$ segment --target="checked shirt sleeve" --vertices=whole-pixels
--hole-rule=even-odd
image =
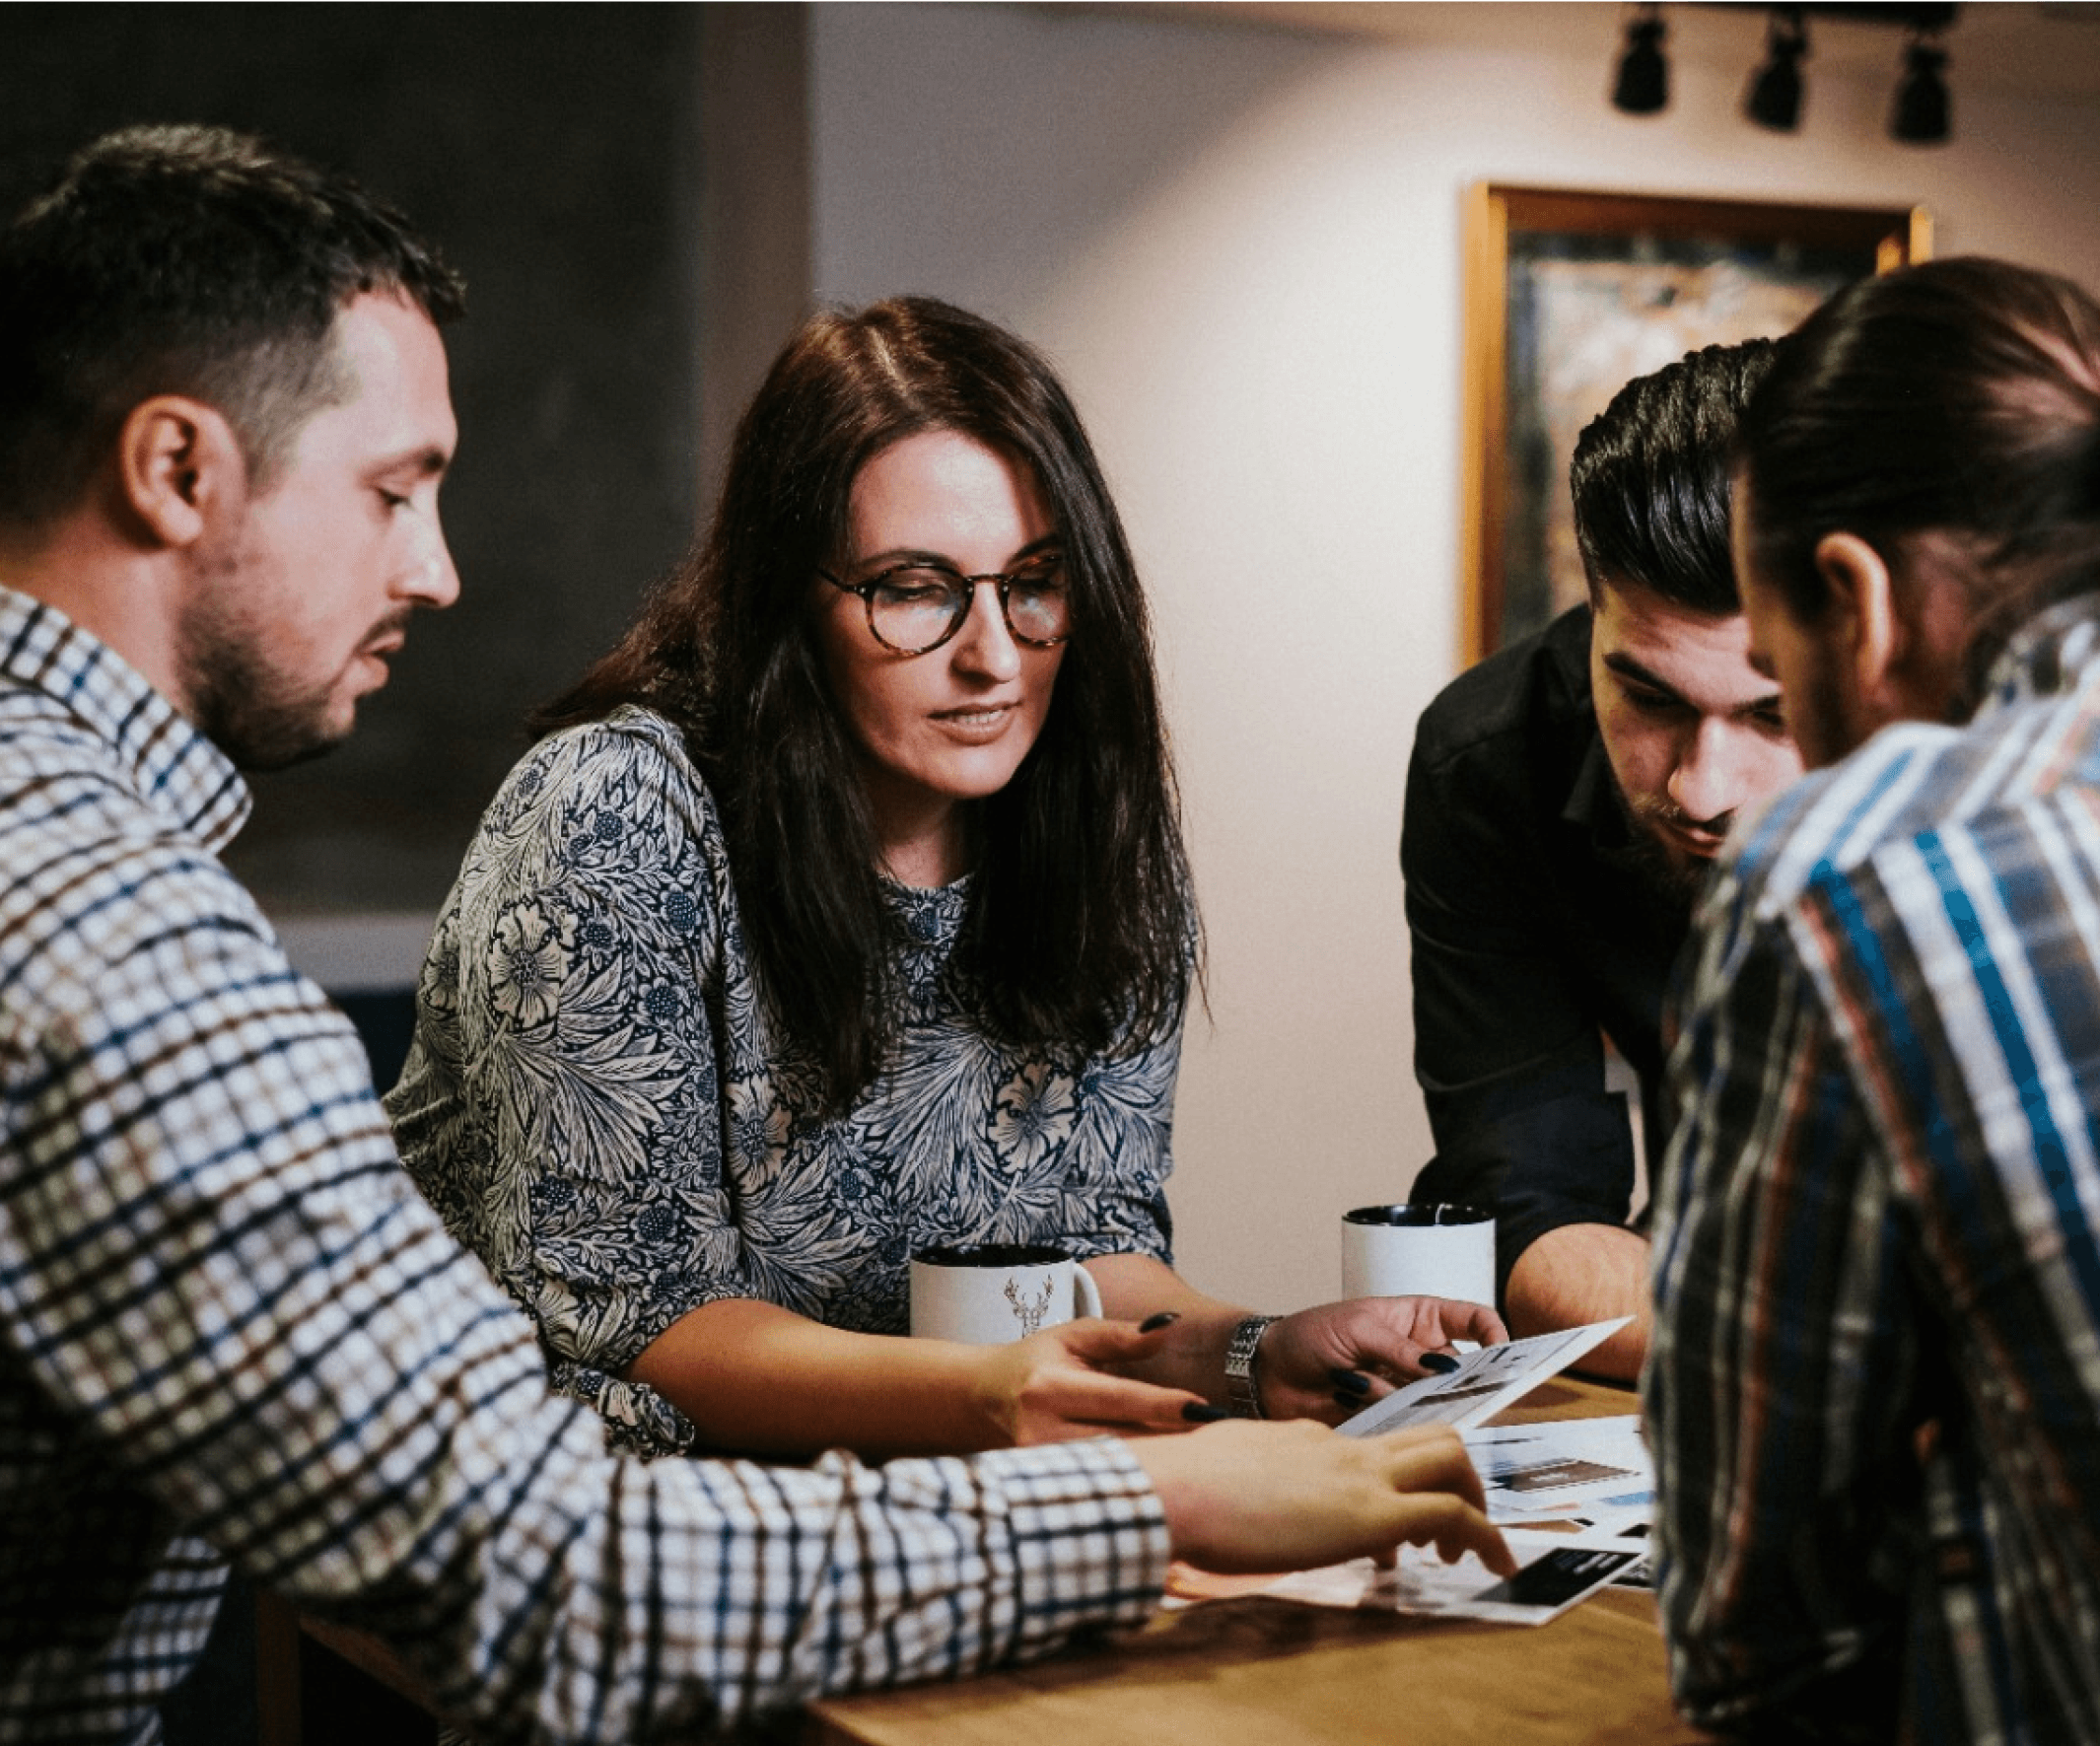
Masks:
[[[290,967],[238,888],[206,855],[167,853],[99,875],[102,898],[122,884],[127,902],[92,905],[42,962],[42,984],[11,992],[5,1088],[9,1170],[0,1183],[0,1304],[10,1367],[53,1432],[44,1468],[14,1447],[11,1474],[33,1496],[86,1449],[114,1503],[77,1523],[76,1561],[110,1557],[94,1526],[121,1515],[182,1524],[296,1604],[384,1635],[481,1738],[645,1739],[865,1684],[972,1670],[1055,1643],[1080,1624],[1142,1618],[1157,1595],[1168,1551],[1159,1503],[1122,1445],[1104,1441],[872,1470],[839,1456],[806,1470],[609,1456],[592,1417],[550,1397],[530,1326],[445,1230],[400,1171],[353,1031]],[[55,1701],[62,1674],[45,1669],[39,1701]]]
[[[1669,1073],[1668,1096],[1680,1112],[1657,1192],[1655,1338],[1643,1390],[1659,1488],[1660,1592],[1677,1699],[1704,1725],[1777,1724],[1800,1738],[1843,1737],[1847,1715],[1891,1726],[1906,1565],[1898,1521],[1920,1488],[1913,1426],[1905,1423],[1913,1364],[1902,1332],[1913,1320],[1887,1179],[1850,1059],[1801,947],[1818,928],[1813,904],[1760,922],[1742,897],[1730,916],[1719,891],[1710,903],[1696,968]]]

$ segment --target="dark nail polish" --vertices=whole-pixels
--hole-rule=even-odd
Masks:
[[[1207,1424],[1221,1422],[1233,1416],[1227,1411],[1204,1402],[1188,1402],[1180,1409],[1183,1420],[1192,1424]]]
[[[1352,1415],[1363,1410],[1367,1403],[1361,1396],[1337,1391],[1332,1396],[1333,1404]]]
[[[1371,1380],[1361,1372],[1347,1367],[1336,1367],[1329,1371],[1330,1378],[1339,1390],[1354,1396],[1363,1396],[1369,1392]]]
[[[1140,1333],[1147,1334],[1160,1330],[1179,1320],[1179,1312],[1169,1311],[1159,1311],[1150,1316],[1140,1323],[1138,1329]]]
[[[1459,1361],[1450,1355],[1435,1352],[1426,1352],[1421,1355],[1420,1362],[1425,1369],[1437,1373],[1444,1373],[1456,1370],[1459,1366]]]

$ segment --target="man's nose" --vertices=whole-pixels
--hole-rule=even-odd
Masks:
[[[1746,764],[1739,742],[1740,731],[1723,720],[1704,719],[1697,725],[1675,765],[1665,787],[1670,801],[1691,821],[1701,823],[1721,818],[1736,809],[1746,799]]]
[[[410,598],[433,608],[449,607],[457,599],[460,590],[460,581],[437,513],[433,507],[426,521],[418,521],[422,531],[408,560],[407,569],[399,584],[399,592]]]

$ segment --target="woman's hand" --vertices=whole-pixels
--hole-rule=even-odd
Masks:
[[[1155,1353],[1170,1317],[1142,1325],[1091,1318],[1063,1324],[1011,1344],[982,1348],[976,1399],[987,1429],[985,1446],[1037,1443],[1113,1433],[1176,1432],[1218,1416],[1197,1394],[1133,1379],[1102,1368],[1146,1360]]]
[[[1310,1417],[1335,1425],[1389,1391],[1395,1383],[1414,1379],[1440,1365],[1424,1362],[1424,1354],[1440,1354],[1451,1362],[1450,1344],[1457,1339],[1496,1345],[1508,1339],[1506,1326],[1491,1306],[1433,1296],[1363,1297],[1312,1307],[1275,1321],[1262,1338],[1257,1365],[1263,1408],[1269,1418]]]
[[[1430,1427],[1365,1438],[1339,1436],[1310,1423],[1263,1424],[1244,1421],[1212,1426],[1185,1437],[1140,1440],[1133,1449],[1163,1501],[1175,1556],[1210,1571],[1268,1571],[1314,1568],[1365,1555],[1387,1561],[1399,1543],[1433,1544],[1447,1563],[1471,1550],[1499,1574],[1511,1574],[1515,1564],[1500,1533],[1486,1518],[1481,1483],[1458,1435],[1447,1427]]]

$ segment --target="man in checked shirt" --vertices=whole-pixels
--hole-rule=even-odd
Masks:
[[[261,913],[216,858],[249,805],[239,769],[275,766],[341,740],[419,608],[449,605],[458,589],[436,510],[455,435],[438,323],[460,313],[459,283],[396,216],[347,183],[223,131],[168,127],[105,137],[0,237],[0,1739],[147,1741],[207,1634],[229,1563],[296,1604],[385,1637],[478,1738],[626,1739],[709,1731],[828,1690],[979,1668],[1150,1610],[1171,1552],[1219,1569],[1281,1569],[1429,1541],[1508,1564],[1456,1438],[1344,1440],[1311,1424],[1231,1424],[1134,1443],[1111,1438],[871,1468],[836,1454],[809,1468],[610,1457],[589,1413],[548,1397],[533,1332],[401,1175],[354,1031],[285,960]]]
[[[1733,531],[1753,663],[1777,681],[1809,774],[1736,830],[1697,917],[1665,1092],[1681,1113],[1656,1187],[1655,1339],[1643,1384],[1659,1493],[1660,1593],[1678,1698],[1698,1722],[1765,1740],[2100,1741],[2100,305],[2065,280],[1996,261],[1952,258],[1855,283],[1790,335],[1740,423]]]

